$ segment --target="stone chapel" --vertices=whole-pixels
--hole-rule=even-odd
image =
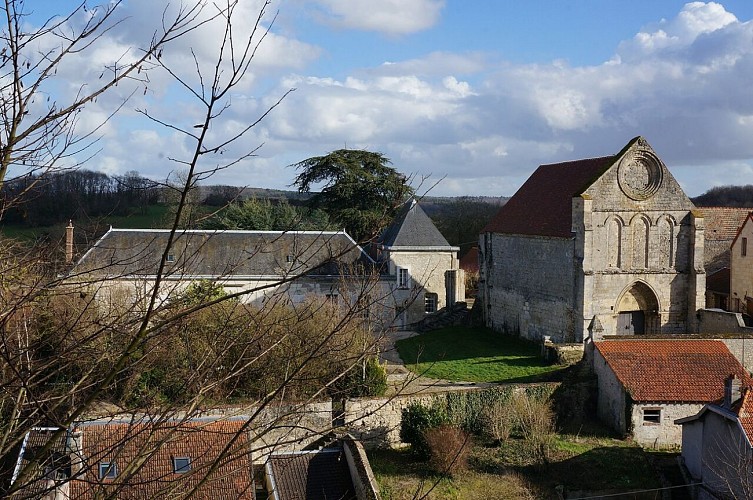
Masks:
[[[703,308],[705,291],[703,218],[666,167],[643,137],[632,139],[617,155],[540,166],[482,231],[479,243],[480,280],[479,297],[486,326],[537,341],[549,336],[553,342],[584,342],[591,330],[596,341],[604,335],[634,335],[658,333],[694,333],[697,328],[697,310]]]

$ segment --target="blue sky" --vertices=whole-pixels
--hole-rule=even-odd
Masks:
[[[208,183],[287,188],[296,173],[286,165],[345,146],[379,151],[391,158],[395,167],[428,185],[443,177],[431,194],[510,196],[539,164],[617,153],[633,136],[644,135],[691,197],[716,185],[753,183],[753,2],[746,0],[719,2],[563,0],[285,0],[271,4],[280,13],[244,84],[235,89],[227,115],[213,128],[216,137],[254,119],[289,88],[296,88],[242,143],[246,149],[261,145],[258,155],[214,176]],[[86,167],[118,175],[130,170],[163,180],[179,167],[168,160],[188,153],[187,141],[144,120],[132,110],[145,107],[172,123],[189,123],[197,117],[195,105],[165,75],[154,75],[146,93],[130,100],[119,116],[102,129],[101,152]],[[127,0],[118,14],[127,18],[97,53],[71,62],[66,78],[74,80],[100,74],[103,61],[147,40],[161,9],[154,0]],[[206,30],[178,42],[165,51],[172,67],[191,75],[190,49],[200,50],[200,62],[210,64],[217,31]],[[90,128],[122,94],[117,94],[88,109],[81,126]],[[63,2],[35,1],[35,21],[66,7]],[[259,0],[240,0],[246,13],[233,24],[240,31],[252,19]],[[239,155],[245,150],[238,146],[227,153]]]

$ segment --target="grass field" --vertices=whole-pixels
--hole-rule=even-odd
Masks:
[[[458,381],[481,382],[529,382],[555,380],[562,374],[563,367],[546,363],[541,357],[539,345],[495,332],[484,328],[460,327],[451,327],[400,340],[396,344],[399,354],[409,369],[425,377]]]

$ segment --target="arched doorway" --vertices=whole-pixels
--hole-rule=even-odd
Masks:
[[[660,333],[660,327],[659,304],[656,295],[648,285],[642,282],[635,282],[623,292],[617,303],[616,309],[618,316],[616,335],[636,335],[652,333]]]

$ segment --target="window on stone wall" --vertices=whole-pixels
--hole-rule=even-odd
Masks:
[[[425,293],[425,313],[433,313],[437,311],[438,295],[435,293]]]
[[[409,270],[405,268],[397,268],[397,282],[399,288],[409,288],[410,284],[410,279]]]
[[[747,238],[745,237],[743,237],[741,241],[741,256],[745,257],[747,254]]]
[[[643,408],[643,425],[659,425],[661,422],[661,408]]]

